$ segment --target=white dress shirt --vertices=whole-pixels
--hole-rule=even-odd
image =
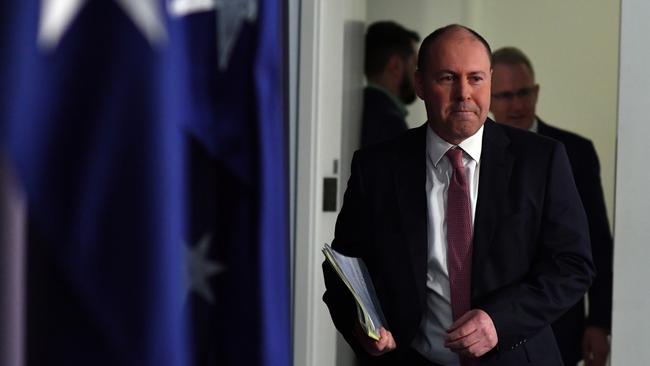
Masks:
[[[426,145],[427,156],[426,163],[426,190],[428,202],[428,218],[427,223],[428,253],[426,291],[426,309],[418,332],[411,346],[432,362],[447,366],[459,366],[459,359],[457,354],[444,347],[445,338],[447,334],[446,330],[452,325],[452,318],[449,277],[447,266],[447,235],[446,222],[447,192],[452,172],[452,166],[445,154],[449,149],[455,146],[440,138],[431,128],[427,128]],[[469,185],[471,207],[472,227],[474,219],[478,190],[480,163],[482,144],[483,126],[474,135],[461,142],[458,146],[463,150],[462,160]]]

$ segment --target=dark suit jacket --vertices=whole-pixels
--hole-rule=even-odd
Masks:
[[[563,143],[567,152],[578,191],[587,215],[591,240],[592,254],[596,270],[596,276],[589,291],[589,317],[585,319],[584,303],[582,299],[553,324],[553,329],[566,365],[575,365],[582,357],[581,341],[585,325],[593,325],[609,330],[611,326],[612,296],[612,270],[613,244],[607,216],[600,176],[600,168],[599,161],[592,142],[573,133],[550,126],[538,119],[538,133],[555,139]]]
[[[394,138],[400,135],[408,129],[404,116],[402,112],[391,98],[382,91],[372,87],[366,87],[364,90],[364,96],[362,118],[361,145],[363,147],[390,139]]]
[[[473,244],[472,306],[486,311],[494,322],[498,337],[498,346],[480,359],[482,365],[562,365],[550,324],[582,297],[591,283],[593,274],[586,217],[573,181],[565,151],[560,143],[529,132],[498,125],[488,119],[484,130]],[[397,350],[375,360],[381,364],[400,365],[401,354],[407,350],[418,330],[424,309],[427,268],[427,198],[425,189],[426,125],[406,132],[401,138],[355,152],[352,163],[352,173],[337,222],[333,248],[347,255],[361,257],[366,262],[391,332],[398,346]],[[324,297],[335,325],[361,358],[370,358],[359,346],[353,334],[357,320],[355,306],[349,293],[328,265],[324,263],[326,291]]]

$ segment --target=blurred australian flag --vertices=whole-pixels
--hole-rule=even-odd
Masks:
[[[3,2],[0,8],[0,148],[11,158],[28,200],[28,226],[25,364],[30,366],[67,365],[205,366],[210,365],[291,365],[287,141],[284,80],[283,0],[23,0]]]

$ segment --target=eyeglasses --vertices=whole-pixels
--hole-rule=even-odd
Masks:
[[[507,91],[499,93],[492,94],[493,98],[500,101],[512,101],[516,97],[520,99],[526,99],[531,97],[535,92],[538,86],[534,85],[536,86],[522,88],[518,90],[513,92],[511,91]]]

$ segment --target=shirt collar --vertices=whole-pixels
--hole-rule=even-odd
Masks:
[[[529,129],[529,131],[536,133],[538,132],[538,125],[539,127],[538,119],[535,117],[532,124],[531,125]]]
[[[431,128],[428,125],[427,130],[427,151],[431,160],[436,168],[440,160],[446,153],[451,148],[455,146],[444,140]],[[472,159],[479,163],[482,149],[482,139],[484,128],[483,124],[476,133],[461,142],[458,146]]]
[[[406,117],[408,115],[408,111],[405,105],[395,96],[391,93],[385,88],[377,84],[372,83],[368,82],[367,87],[377,90],[383,93],[390,98],[398,109],[402,117]]]

